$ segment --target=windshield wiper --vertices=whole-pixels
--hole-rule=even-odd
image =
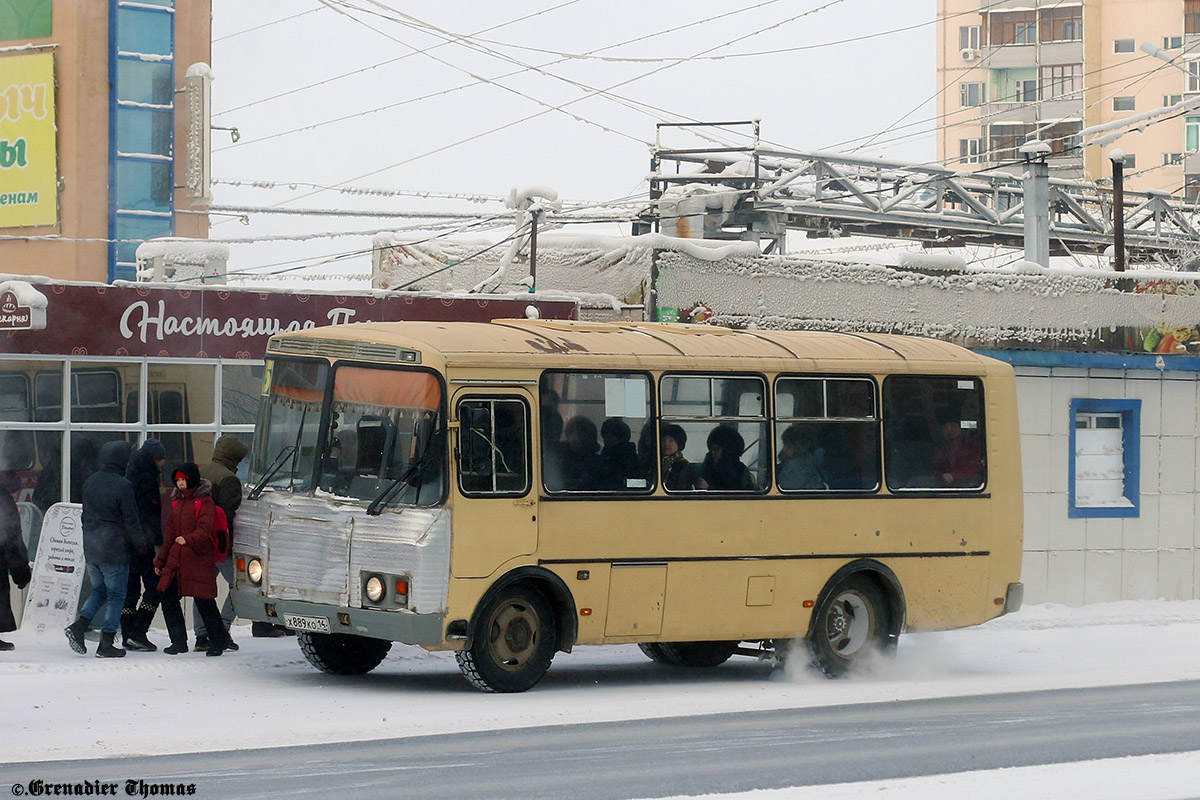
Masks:
[[[295,454],[299,448],[295,445],[285,445],[278,454],[274,460],[271,466],[261,479],[248,494],[248,499],[255,500],[261,495],[267,483],[280,469],[288,456]]]
[[[412,484],[413,476],[419,476],[435,452],[433,448],[443,435],[443,430],[438,430],[429,440],[421,454],[402,475],[394,480],[379,493],[366,509],[367,515],[380,515],[383,507],[387,505],[396,494],[406,485],[414,485],[418,490],[422,481],[418,480],[416,484]]]

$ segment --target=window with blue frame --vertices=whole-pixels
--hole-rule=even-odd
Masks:
[[[110,101],[110,230],[109,280],[133,280],[136,273],[135,249],[143,240],[173,235],[174,185],[174,0],[117,0],[110,13],[110,41],[115,43],[110,53],[110,73],[113,77]]]
[[[1071,423],[1069,447],[1069,517],[1139,517],[1140,483],[1140,400],[1076,398],[1070,404]]]

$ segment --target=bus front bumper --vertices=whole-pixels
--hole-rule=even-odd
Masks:
[[[231,594],[236,616],[244,619],[281,625],[299,631],[355,635],[416,645],[437,646],[444,644],[445,615],[441,614],[421,614],[405,611],[388,611],[335,606],[296,600],[281,600],[264,597],[258,590],[236,589]]]

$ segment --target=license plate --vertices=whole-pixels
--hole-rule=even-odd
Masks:
[[[328,618],[321,617],[297,615],[286,613],[283,616],[284,625],[288,628],[300,631],[324,633],[330,633],[330,623]]]

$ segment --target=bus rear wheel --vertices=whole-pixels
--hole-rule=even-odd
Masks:
[[[705,668],[718,666],[728,660],[734,653],[739,643],[728,641],[701,641],[697,642],[650,643],[639,644],[640,649],[650,658],[659,663],[688,667]]]
[[[522,692],[534,686],[546,673],[554,656],[556,635],[556,622],[553,609],[541,592],[529,586],[519,584],[503,591],[481,608],[476,618],[469,644],[456,654],[460,670],[471,684],[485,691],[499,693]]]
[[[839,677],[852,671],[868,654],[884,652],[889,638],[885,618],[886,602],[882,593],[874,582],[862,575],[851,575],[832,588],[816,611],[807,641],[811,662],[815,668],[830,677]]]
[[[297,632],[297,639],[305,658],[317,669],[328,674],[343,675],[359,675],[368,673],[380,664],[391,649],[391,641],[341,634],[328,634]]]

